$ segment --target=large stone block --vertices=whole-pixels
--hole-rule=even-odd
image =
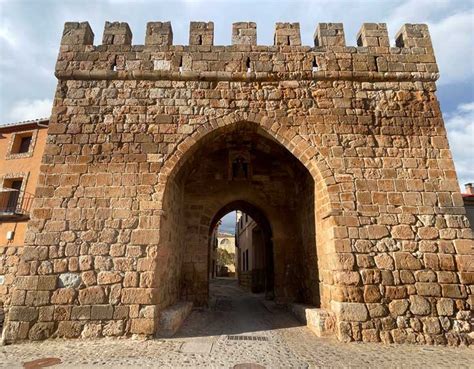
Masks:
[[[125,304],[152,304],[156,303],[157,297],[157,290],[152,288],[123,288],[122,293],[121,302]]]
[[[80,305],[89,305],[102,304],[106,302],[106,297],[105,292],[103,287],[99,286],[91,286],[93,287],[88,287],[84,289],[79,290],[79,297],[78,297]]]
[[[88,22],[80,22],[82,23],[74,22],[65,22],[64,29],[61,41],[61,45],[92,45],[94,38],[94,34]]]
[[[335,315],[337,319],[341,321],[358,322],[363,322],[367,320],[369,316],[368,315],[368,311],[366,305],[362,303],[355,303],[343,302],[331,301],[331,308]]]
[[[257,27],[256,23],[252,22],[239,22],[237,23],[233,23],[232,28],[232,45],[257,45]]]
[[[134,334],[152,335],[155,334],[156,326],[156,324],[155,319],[148,319],[143,318],[139,319],[132,319],[131,322],[131,327],[130,332]]]
[[[161,311],[159,318],[158,330],[157,332],[158,336],[166,337],[170,337],[174,335],[179,329],[187,317],[191,312],[193,304],[192,302],[180,302],[173,305]]]
[[[431,310],[431,307],[429,302],[426,298],[419,296],[414,295],[410,296],[410,310],[413,314],[418,315],[426,315],[430,314]]]
[[[130,45],[132,40],[132,33],[128,24],[123,22],[124,23],[118,22],[106,22],[104,28],[102,43],[105,45]]]
[[[334,318],[326,311],[322,309],[315,308],[307,305],[297,304],[291,304],[291,311],[296,317],[299,321],[307,325],[309,329],[319,337],[326,336],[334,333]]]
[[[396,268],[400,270],[406,269],[409,270],[417,270],[421,268],[421,263],[419,259],[418,259],[410,253],[406,252],[396,252],[395,254],[394,252],[395,264]]]
[[[274,40],[274,45],[286,45],[297,46],[301,45],[300,27],[299,23],[276,23],[275,27]]]
[[[343,25],[342,23],[319,23],[317,28],[313,37],[315,46],[323,46],[327,47],[338,46],[345,46],[345,41]]]
[[[147,22],[147,28],[145,38],[145,45],[160,45],[158,46],[167,45],[172,45],[173,41],[173,34],[171,24],[170,22]]]
[[[213,45],[214,39],[214,22],[191,22],[190,24],[189,45]]]

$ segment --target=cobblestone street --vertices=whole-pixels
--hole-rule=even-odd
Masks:
[[[358,343],[344,344],[328,338],[318,338],[286,312],[275,309],[268,310],[261,302],[262,296],[248,294],[239,289],[233,280],[220,279],[214,282],[211,287],[212,299],[210,309],[193,311],[178,334],[173,339],[140,340],[130,339],[72,340],[53,340],[0,347],[0,368],[22,368],[23,364],[37,359],[58,358],[62,362],[53,367],[63,368],[68,367],[183,367],[230,368],[238,364],[258,364],[268,368],[285,367],[307,368],[324,367],[457,367],[474,368],[474,352],[473,348],[405,345],[389,345]]]

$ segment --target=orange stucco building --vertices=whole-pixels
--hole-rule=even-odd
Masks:
[[[41,160],[46,142],[47,135],[48,119],[38,119],[23,122],[0,125],[0,307],[8,294],[8,289],[11,284],[18,265],[18,260],[21,253],[20,249],[24,243],[27,223],[40,169]]]

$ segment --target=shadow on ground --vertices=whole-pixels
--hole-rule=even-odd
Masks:
[[[257,335],[265,335],[264,331],[302,326],[285,308],[279,308],[274,304],[266,302],[263,294],[253,294],[245,291],[239,287],[236,279],[224,278],[217,278],[210,281],[210,302],[208,308],[195,308],[174,337],[176,338],[248,334]]]

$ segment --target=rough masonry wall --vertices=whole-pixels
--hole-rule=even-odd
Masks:
[[[276,26],[275,46],[254,46],[252,30],[234,46],[213,46],[213,24],[191,24],[190,46],[173,46],[170,23],[149,24],[146,46],[131,46],[131,33],[127,24],[107,23],[103,45],[92,47],[93,35],[87,23],[66,23],[57,66],[58,85],[35,204],[24,254],[20,263],[4,335],[6,340],[43,339],[51,336],[84,337],[156,332],[159,309],[176,298],[175,287],[168,294],[168,284],[156,278],[164,266],[155,259],[164,236],[159,223],[143,223],[142,216],[161,216],[163,192],[181,159],[203,136],[219,127],[249,120],[285,146],[307,167],[315,180],[317,246],[322,306],[336,318],[336,333],[340,340],[461,344],[470,342],[474,272],[472,233],[467,222],[435,90],[437,67],[426,25],[405,25],[397,37],[396,47],[389,47],[385,24],[365,24],[361,30],[358,47],[345,47],[342,24],[320,24],[315,35],[315,47],[300,46],[299,27],[293,24]]]
[[[300,263],[298,270],[298,279],[300,286],[300,293],[299,300],[308,304],[321,307],[320,290],[320,284],[318,262],[318,254],[316,244],[316,236],[320,229],[316,230],[316,214],[315,185],[314,180],[309,176],[299,180],[296,197],[298,201],[296,205],[300,237],[302,247],[297,248],[297,259]]]

